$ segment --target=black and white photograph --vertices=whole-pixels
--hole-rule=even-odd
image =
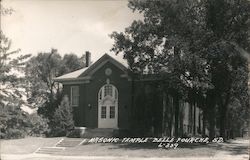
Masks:
[[[250,160],[250,14],[250,0],[0,0],[0,160],[159,160]]]

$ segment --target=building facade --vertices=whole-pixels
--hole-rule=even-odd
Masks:
[[[150,95],[150,84],[155,80],[147,79],[134,81],[131,78],[129,70],[123,65],[107,54],[101,57],[101,58],[91,65],[88,65],[89,59],[87,54],[87,67],[64,75],[56,78],[54,80],[63,84],[63,94],[69,97],[71,106],[73,107],[73,114],[76,127],[97,128],[107,128],[133,130],[141,130],[138,132],[150,133],[158,135],[163,133],[170,136],[174,135],[174,119],[177,119],[173,117],[172,118],[171,124],[165,121],[169,121],[169,117],[167,113],[172,107],[171,97],[162,92],[158,94]],[[190,106],[188,103],[184,102],[180,104],[180,122],[179,127],[183,133],[188,134],[190,133],[197,134],[202,126],[202,111],[197,107]]]

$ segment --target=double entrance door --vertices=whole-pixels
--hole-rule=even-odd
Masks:
[[[110,103],[99,104],[98,111],[99,112],[98,115],[98,128],[117,128],[118,112],[118,106],[114,103],[112,103],[108,102]]]

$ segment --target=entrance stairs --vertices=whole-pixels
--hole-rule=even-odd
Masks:
[[[63,147],[40,147],[42,148],[38,148],[34,153],[39,154],[57,154],[62,152],[66,149]]]
[[[74,147],[81,144],[83,140],[84,139],[76,138],[66,138],[64,139],[58,143],[57,142],[56,147]]]
[[[114,134],[114,129],[100,128],[97,128],[93,129],[86,129],[85,132],[80,136],[83,138],[89,138],[102,137],[109,138],[113,136]]]
[[[80,136],[82,138],[63,138],[54,145],[51,147],[41,147],[37,149],[34,153],[41,154],[63,154],[64,150],[75,147],[84,143],[86,143],[87,139],[99,137],[102,137],[109,138],[114,136],[115,129],[99,128],[91,129],[87,128],[89,129],[86,129],[82,130],[82,132]]]

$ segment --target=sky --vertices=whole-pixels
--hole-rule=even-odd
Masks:
[[[131,24],[133,20],[141,19],[143,17],[138,13],[133,13],[127,6],[128,1],[124,0],[46,0],[2,0],[2,5],[5,7],[10,7],[14,9],[13,15],[6,15],[1,17],[1,28],[6,36],[12,40],[12,49],[21,49],[21,54],[30,54],[35,55],[40,52],[49,52],[53,48],[57,49],[61,55],[68,53],[74,53],[80,56],[87,51],[91,51],[91,60],[94,62],[104,54],[107,53],[122,62],[122,54],[117,57],[110,50],[114,41],[108,36],[114,31],[122,32],[127,27]]]

